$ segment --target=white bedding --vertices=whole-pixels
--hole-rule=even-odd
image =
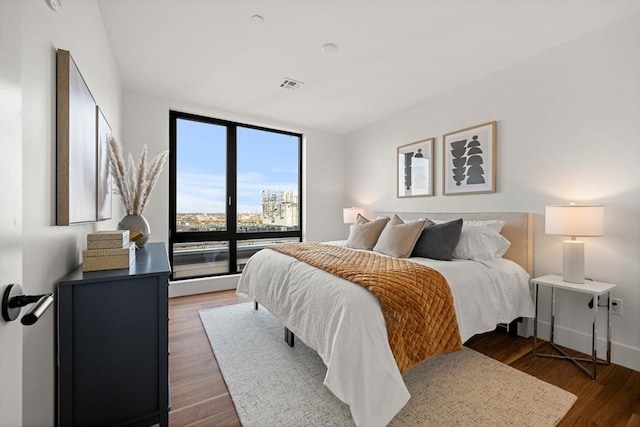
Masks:
[[[385,323],[380,307],[375,297],[362,287],[274,251],[266,249],[257,253],[248,261],[238,284],[237,293],[260,303],[309,346],[317,351],[328,369],[323,383],[340,399],[349,405],[356,426],[386,426],[406,403],[410,397],[388,344]],[[529,275],[517,264],[505,259],[482,263],[464,260],[440,261],[422,258],[412,258],[409,260],[435,268],[447,279],[453,293],[455,309],[463,342],[475,334],[493,330],[497,323],[507,323],[518,317],[533,317],[534,309],[528,286]]]

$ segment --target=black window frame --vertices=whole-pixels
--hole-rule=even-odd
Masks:
[[[229,243],[229,271],[224,273],[199,275],[181,278],[175,278],[172,271],[171,280],[186,280],[207,277],[227,276],[240,273],[237,262],[237,242],[254,239],[297,238],[302,242],[303,218],[303,134],[204,116],[172,110],[169,110],[169,144],[170,148],[169,161],[169,259],[173,270],[173,246],[177,243],[225,241]],[[237,182],[236,178],[237,160],[237,127],[260,130],[298,137],[298,230],[289,231],[243,232],[237,232]],[[226,222],[227,226],[225,231],[203,231],[177,232],[177,123],[180,119],[227,127],[227,133],[226,146],[227,150],[226,169]]]

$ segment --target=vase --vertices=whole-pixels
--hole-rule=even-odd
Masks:
[[[129,230],[133,236],[134,231],[139,231],[143,234],[139,239],[135,240],[136,245],[140,248],[144,247],[149,239],[150,235],[150,227],[148,222],[144,216],[140,215],[127,215],[123,216],[116,227],[120,230]]]

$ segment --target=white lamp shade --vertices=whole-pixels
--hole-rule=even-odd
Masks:
[[[345,224],[351,224],[355,223],[358,215],[360,214],[362,215],[365,209],[353,207],[351,208],[344,208],[343,211],[343,220]]]
[[[604,209],[603,205],[591,204],[569,204],[567,205],[549,205],[545,207],[545,234],[553,235],[576,236],[602,236],[604,225]]]

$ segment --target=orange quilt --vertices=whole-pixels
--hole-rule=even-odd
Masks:
[[[268,248],[277,251],[364,287],[378,299],[385,319],[389,343],[398,367],[401,373],[435,355],[460,350],[462,346],[451,291],[445,278],[437,270],[411,262],[405,259],[386,257],[371,252],[354,250],[325,244],[304,242],[306,243],[279,244]]]

